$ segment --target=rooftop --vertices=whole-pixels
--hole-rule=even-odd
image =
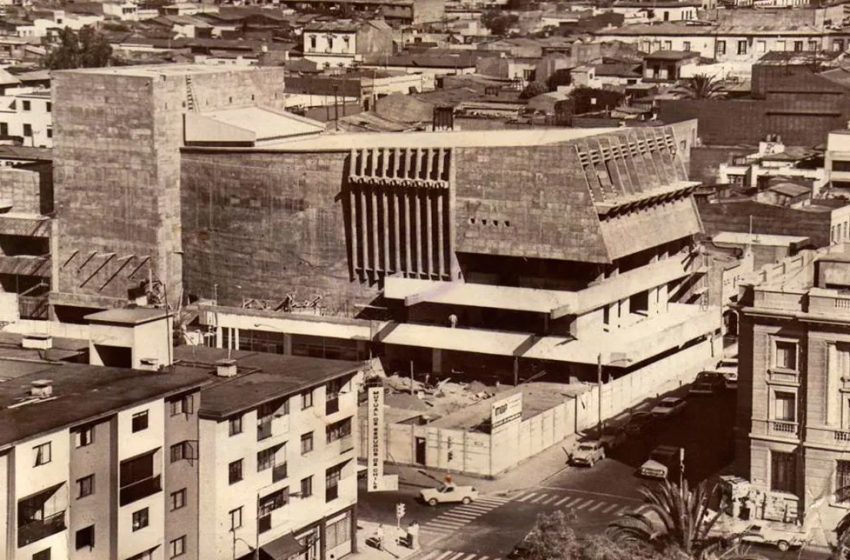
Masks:
[[[780,235],[739,232],[727,232],[723,231],[713,236],[712,241],[716,244],[745,245],[780,246],[788,246],[794,243],[804,243],[810,239],[804,236]]]
[[[243,351],[232,351],[229,356],[236,361],[237,369],[243,373],[205,388],[201,398],[200,417],[212,419],[222,419],[266,403],[359,371],[364,365],[360,362]],[[176,347],[175,358],[185,363],[176,366],[177,372],[202,372],[208,376],[215,368],[216,360],[228,358],[228,350],[202,347]]]
[[[180,374],[155,372],[77,364],[25,363],[0,358],[0,377],[5,375],[12,378],[0,384],[0,448],[31,438],[39,434],[69,427],[99,418],[147,401],[178,393],[201,385],[211,380],[206,372],[187,371]],[[13,408],[8,407],[27,401],[32,381],[47,379],[53,382],[53,397]]]
[[[137,307],[139,308],[121,308],[111,309],[90,314],[84,317],[90,322],[135,325],[145,323],[159,319],[164,318],[170,314],[164,309]]]
[[[256,71],[256,67],[235,65],[229,65],[224,68],[216,65],[200,64],[159,64],[157,65],[119,66],[92,68],[86,68],[58,71],[59,74],[71,73],[76,74],[80,73],[87,74],[115,75],[131,77],[144,77],[153,78],[163,76],[181,76],[189,74],[215,74],[225,72],[249,72]]]

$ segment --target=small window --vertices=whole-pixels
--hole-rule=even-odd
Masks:
[[[683,44],[683,50],[686,51],[690,51],[691,49],[691,42],[689,41],[684,41]]]
[[[775,392],[774,419],[777,420],[787,422],[796,422],[796,396],[794,393],[786,392]]]
[[[32,137],[33,135],[32,125],[30,124],[24,124],[23,127],[23,136],[28,137]]]
[[[46,102],[46,111],[48,112],[52,112],[52,103],[50,102]]]
[[[143,529],[149,525],[149,513],[148,508],[144,508],[137,511],[132,514],[132,531],[137,531]]]
[[[132,432],[135,433],[144,430],[148,428],[148,411],[145,411],[133,414],[132,419]]]
[[[310,476],[301,480],[300,485],[300,489],[301,499],[306,498],[312,496],[313,492],[312,487],[312,476]]]
[[[309,432],[301,436],[301,454],[303,455],[313,451],[314,445],[313,436],[313,432]]]
[[[242,468],[243,462],[241,459],[230,463],[228,469],[228,476],[229,484],[234,484],[240,482],[243,478],[243,472]]]
[[[309,390],[302,393],[302,410],[303,410],[313,407],[313,390]]]
[[[174,416],[182,414],[193,414],[193,406],[194,402],[193,395],[185,395],[170,402],[170,410],[171,416]]]
[[[78,448],[84,447],[90,445],[94,440],[94,426],[89,426],[87,427],[81,428],[75,431],[75,446]]]
[[[51,560],[51,549],[47,548],[32,555],[32,560]]]
[[[52,462],[52,447],[50,442],[48,442],[34,447],[35,458],[34,465],[37,466],[43,465]]]
[[[268,469],[273,467],[275,463],[275,458],[277,447],[275,447],[268,449],[264,450],[257,453],[257,471],[260,472]]]
[[[242,506],[229,512],[230,519],[230,523],[231,531],[242,527]]]
[[[182,536],[176,539],[175,539],[170,542],[170,557],[173,558],[181,556],[185,553],[185,549],[186,537]]]
[[[90,495],[94,493],[94,475],[92,474],[77,480],[77,495],[78,499],[83,498]]]
[[[240,416],[229,419],[229,436],[233,436],[242,433],[242,416]]]
[[[75,535],[75,547],[77,551],[83,548],[87,548],[92,549],[95,544],[95,537],[94,524],[77,531]]]
[[[186,503],[186,489],[184,488],[173,492],[170,495],[171,505],[170,507],[171,511],[177,510],[185,507]]]
[[[775,359],[774,366],[779,369],[784,369],[793,371],[797,371],[797,342],[785,340],[777,340],[775,343]]]
[[[170,461],[173,463],[182,460],[187,460],[191,461],[197,459],[194,453],[194,448],[191,441],[183,441],[171,446],[170,451]]]
[[[747,41],[745,40],[739,40],[738,43],[737,54],[742,55],[748,54],[747,53]]]
[[[850,461],[842,460],[836,460],[836,480],[835,484],[836,492],[836,501],[840,503],[846,503],[850,502]]]
[[[716,50],[718,55],[725,55],[726,53],[726,42],[723,40],[719,40],[716,44]]]
[[[53,138],[53,132],[52,128],[48,128],[46,131],[47,138]]]
[[[30,111],[31,109],[31,102],[28,100],[23,100],[22,105],[23,111]]]

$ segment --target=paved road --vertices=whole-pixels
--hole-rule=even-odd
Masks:
[[[440,506],[433,508],[417,503],[418,489],[402,487],[400,493],[364,496],[359,505],[362,518],[395,524],[394,507],[397,502],[406,502],[408,514],[404,521],[415,519],[422,525],[423,560],[503,560],[512,549],[532,528],[539,515],[560,509],[575,515],[572,525],[577,534],[583,535],[601,532],[618,515],[641,504],[639,489],[642,485],[654,483],[635,476],[636,470],[655,446],[661,444],[685,447],[686,478],[692,483],[715,478],[719,472],[729,467],[733,457],[732,431],[734,420],[735,396],[733,391],[709,397],[691,397],[685,410],[678,418],[659,421],[642,437],[631,438],[611,456],[590,469],[567,467],[536,487],[501,495],[487,496],[470,505]],[[753,549],[772,558],[824,558],[807,552],[790,551],[784,554],[772,548]]]

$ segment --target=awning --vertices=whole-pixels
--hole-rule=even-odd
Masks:
[[[275,560],[286,560],[296,555],[303,553],[305,549],[302,544],[296,540],[292,533],[288,533],[260,547],[262,551]]]
[[[399,324],[382,337],[381,342],[388,344],[440,349],[483,354],[505,356],[520,355],[534,337],[530,334],[471,329],[440,327],[427,325],[407,324]]]

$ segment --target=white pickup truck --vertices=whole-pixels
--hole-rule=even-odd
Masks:
[[[437,488],[429,488],[421,490],[420,496],[423,501],[431,506],[435,506],[440,503],[454,503],[458,502],[466,504],[476,500],[478,496],[478,492],[476,488],[472,486],[460,486],[452,484],[445,484]]]

